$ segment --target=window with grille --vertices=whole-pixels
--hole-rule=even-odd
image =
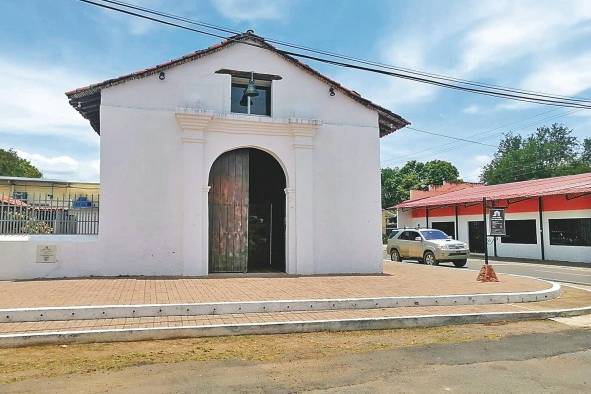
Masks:
[[[501,236],[502,243],[523,244],[537,244],[537,232],[536,219],[530,220],[506,220],[506,236]]]
[[[591,218],[575,218],[571,219],[549,219],[550,243],[552,245],[579,246],[591,246]]]

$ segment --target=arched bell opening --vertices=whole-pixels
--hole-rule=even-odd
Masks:
[[[285,198],[286,176],[279,162],[270,154],[262,150],[254,148],[240,148],[223,153],[215,160],[209,174],[209,183],[210,189],[208,197],[209,207],[209,272],[285,272],[286,238],[286,207]]]

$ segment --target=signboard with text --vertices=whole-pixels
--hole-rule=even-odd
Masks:
[[[56,263],[57,259],[57,249],[55,245],[37,245],[37,254],[36,263]]]
[[[490,226],[490,236],[506,236],[505,217],[505,209],[501,208],[492,208],[489,210]]]

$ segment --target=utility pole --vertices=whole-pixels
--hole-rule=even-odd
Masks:
[[[483,231],[484,249],[485,261],[483,266],[482,266],[477,278],[477,281],[484,282],[497,282],[499,281],[493,268],[489,263],[488,250],[488,241],[487,220],[486,209],[487,211],[486,201],[486,197],[483,197],[482,203],[483,215]]]
[[[488,242],[487,229],[486,208],[486,197],[483,197],[482,205],[483,209],[483,237],[484,247],[485,261],[485,265],[489,265],[488,258]]]

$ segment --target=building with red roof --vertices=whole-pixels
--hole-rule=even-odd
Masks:
[[[440,193],[432,193],[405,201],[397,205],[399,227],[428,227],[441,229],[455,238],[468,243],[472,253],[484,253],[485,244],[491,256],[559,260],[566,261],[591,262],[591,172],[577,175],[565,176],[486,186],[473,186],[456,190],[442,189]],[[488,212],[489,208],[505,208],[506,236],[484,238],[484,217],[486,216],[487,235],[491,233]]]

